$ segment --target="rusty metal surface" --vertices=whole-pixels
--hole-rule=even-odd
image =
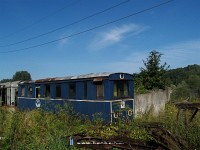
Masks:
[[[132,138],[127,137],[125,131],[122,134],[120,130],[120,134],[116,137],[116,136],[106,139],[104,139],[100,137],[94,137],[86,136],[84,133],[73,135],[74,143],[76,147],[83,148],[88,148],[94,150],[100,149],[103,150],[109,150],[115,148],[127,150],[133,150],[131,149],[138,150],[179,150],[188,149],[189,145],[186,141],[177,136],[174,135],[169,131],[163,127],[163,124],[157,122],[154,122],[150,123],[141,123],[138,127],[146,129],[148,132],[155,140],[148,141],[131,139]],[[69,140],[69,137],[66,138]]]
[[[82,133],[80,134],[73,135],[74,145],[79,148],[86,148],[94,150],[110,150],[114,148],[116,148],[126,150],[155,150],[157,149],[162,150],[162,149],[164,150],[160,144],[153,141],[150,141],[136,140],[126,137],[119,136],[117,137],[113,137],[108,139],[104,139],[99,137],[94,137],[86,136],[86,135]],[[68,141],[70,137],[67,137],[67,139]]]
[[[176,103],[175,105],[178,109],[177,116],[177,120],[179,120],[180,116],[180,115],[185,114],[186,117],[186,111],[189,110],[191,114],[192,114],[190,118],[185,118],[185,122],[184,122],[186,125],[193,120],[200,109],[200,103],[198,102],[183,102],[179,103]]]
[[[27,83],[40,83],[45,82],[56,81],[71,80],[85,79],[88,78],[97,78],[94,80],[101,80],[105,77],[109,77],[110,75],[119,73],[120,74],[127,74],[129,73],[119,72],[112,73],[110,72],[102,72],[98,73],[93,73],[85,74],[74,76],[57,77],[51,78],[47,78],[35,80],[29,81],[23,81],[19,82],[22,84]]]
[[[102,72],[100,73],[91,73],[82,75],[72,76],[61,77],[49,78],[40,79],[32,81],[25,81],[21,82],[22,84],[25,83],[29,83],[36,82],[34,83],[48,82],[55,81],[70,80],[82,79],[87,78],[95,78],[99,79],[103,77],[106,77],[112,74],[113,73],[106,72]]]
[[[197,109],[195,108],[200,109],[200,103],[198,102],[183,102],[179,103],[176,103],[175,106],[179,109]]]
[[[140,125],[140,127],[146,128],[150,133],[152,137],[154,137],[158,143],[160,143],[163,147],[164,149],[175,150],[183,150],[188,149],[189,145],[188,142],[187,142],[179,137],[174,135],[169,131],[165,128],[164,129],[163,124],[161,124],[158,122],[152,122],[154,123],[149,123]]]

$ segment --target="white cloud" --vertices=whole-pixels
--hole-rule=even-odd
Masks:
[[[119,27],[115,27],[102,33],[99,33],[96,38],[96,39],[92,41],[92,44],[88,47],[93,50],[98,50],[106,47],[120,42],[125,38],[128,36],[138,35],[140,33],[148,29],[149,27],[141,25],[139,25],[131,23],[132,24],[126,24]]]

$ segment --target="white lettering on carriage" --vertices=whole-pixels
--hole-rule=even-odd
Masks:
[[[120,79],[124,79],[124,74],[120,74]]]

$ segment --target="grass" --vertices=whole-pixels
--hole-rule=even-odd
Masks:
[[[72,117],[63,111],[60,113],[55,115],[41,110],[36,110],[28,112],[24,111],[16,111],[12,113],[6,110],[0,110],[4,112],[1,118],[2,125],[1,128],[1,136],[6,137],[1,144],[1,149],[13,149],[17,150],[17,149],[21,150],[38,149],[42,150],[45,149],[66,149],[66,142],[62,138],[68,135],[71,135],[77,132],[80,132],[81,128],[76,127],[81,126],[81,122],[79,118]]]
[[[185,125],[185,116],[190,114],[189,112],[181,117],[179,121],[176,120],[176,116],[177,110],[173,104],[167,104],[166,109],[161,112],[158,116],[154,116],[150,111],[145,114],[141,117],[137,117],[134,121],[126,123],[122,120],[119,121],[110,125],[104,123],[102,119],[98,115],[94,114],[94,120],[90,121],[87,117],[78,115],[66,106],[66,109],[61,109],[59,113],[55,114],[38,109],[39,110],[27,111],[17,111],[11,112],[4,108],[0,108],[0,137],[5,137],[5,139],[0,141],[0,149],[5,150],[9,149],[13,150],[27,150],[31,149],[50,150],[60,150],[69,149],[68,145],[69,141],[67,141],[65,137],[70,136],[74,134],[81,133],[85,133],[88,135],[96,137],[101,137],[107,139],[111,137],[118,136],[123,134],[127,137],[134,139],[143,140],[154,140],[148,133],[145,129],[138,128],[138,124],[142,122],[160,122],[171,132],[187,141],[192,149],[198,149],[200,146],[200,135],[197,133],[200,133],[200,114],[197,114],[196,118],[189,124]],[[78,149],[75,147],[70,147],[70,149]],[[82,118],[86,118],[83,120]]]
[[[200,134],[199,136],[200,130],[200,112],[198,112],[194,119],[190,122],[188,121],[191,116],[192,112],[193,111],[186,111],[181,113],[178,120],[177,119],[177,114],[178,110],[174,105],[170,103],[166,105],[165,110],[161,111],[158,116],[155,116],[153,115],[151,110],[145,114],[143,116],[136,119],[136,122],[159,122],[163,124],[165,128],[175,135],[188,142],[190,148],[193,149],[200,149],[200,142],[199,144],[200,138]]]

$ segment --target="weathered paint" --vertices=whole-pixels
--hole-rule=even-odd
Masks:
[[[1,105],[14,106],[16,105],[17,97],[18,87],[18,83],[21,81],[13,81],[15,82],[11,82],[1,83],[0,86],[0,105]]]
[[[99,73],[95,74],[90,74],[77,76],[73,76],[61,78],[54,78],[42,79],[34,81],[28,82],[24,82],[20,83],[19,89],[18,108],[21,109],[27,109],[31,110],[36,108],[36,102],[40,99],[42,109],[51,110],[55,111],[55,108],[57,105],[62,106],[66,103],[73,106],[73,109],[78,113],[86,115],[91,118],[93,114],[98,113],[102,113],[102,118],[108,121],[112,121],[113,113],[117,112],[122,111],[122,114],[127,116],[127,110],[134,110],[134,104],[133,97],[134,99],[133,88],[133,79],[132,75],[124,73]],[[114,97],[114,83],[116,80],[125,81],[129,81],[129,96],[125,98],[126,97]],[[102,83],[104,88],[104,95],[103,99],[97,99],[97,95],[96,82]],[[69,86],[70,82],[76,84],[76,99],[70,99],[69,94]],[[60,99],[55,98],[55,84],[61,84],[62,95]],[[50,84],[50,98],[44,98],[45,92],[45,84]],[[31,85],[33,89],[32,98],[28,98],[28,85]],[[35,95],[37,86],[40,86],[40,98],[36,99]],[[87,82],[87,97],[84,97],[84,83]],[[25,96],[21,95],[22,86],[25,86]],[[121,108],[121,105],[119,105],[123,100],[126,108]]]

